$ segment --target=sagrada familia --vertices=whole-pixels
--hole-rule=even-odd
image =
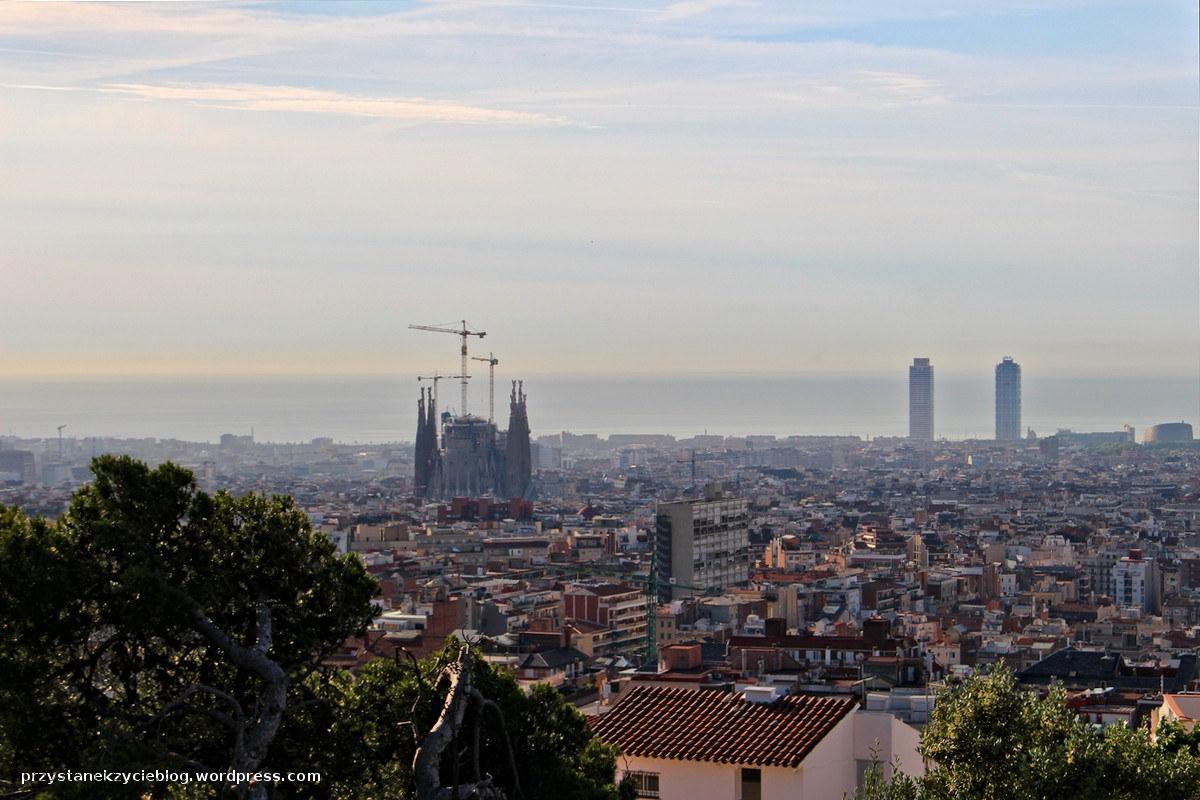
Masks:
[[[503,499],[532,499],[533,493],[530,433],[523,382],[514,380],[510,397],[510,417],[507,431],[499,431],[493,422],[471,415],[455,417],[443,411],[439,419],[433,390],[422,389],[418,405],[418,422],[415,449],[415,493],[419,498],[447,500],[457,497],[476,498],[487,495]]]

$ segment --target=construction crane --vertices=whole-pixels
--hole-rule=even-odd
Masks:
[[[438,382],[442,379],[460,379],[464,378],[468,379],[472,376],[466,375],[460,375],[448,376],[440,374],[436,372],[431,376],[417,376],[418,382],[428,380],[433,382],[433,399],[436,404],[438,397],[437,388]]]
[[[64,424],[57,426],[59,450],[59,454],[60,462],[64,457],[63,434],[63,430],[68,426]]]
[[[469,329],[466,320],[460,320],[461,327],[456,329],[442,326],[420,325],[408,325],[410,329],[452,334],[461,337],[461,367],[460,371],[461,387],[461,412],[463,416],[467,415],[468,350],[467,341],[469,336],[476,336],[482,339],[487,333],[483,331],[473,331]]]
[[[500,362],[494,357],[494,353],[489,352],[487,357],[476,356],[471,359],[489,364],[489,423],[494,423],[494,368]]]

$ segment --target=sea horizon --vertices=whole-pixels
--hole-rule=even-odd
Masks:
[[[215,443],[223,433],[254,434],[257,442],[294,443],[325,436],[346,444],[413,441],[420,385],[414,378],[369,376],[180,377],[176,378],[0,378],[0,435],[52,439],[63,424],[65,437],[153,438]],[[670,377],[630,376],[533,376],[524,381],[534,437],[565,431],[583,434],[669,434],[681,439],[704,433],[727,435],[854,435],[866,438],[907,435],[907,379],[903,376],[740,376],[682,375]],[[1064,428],[1079,431],[1116,431],[1129,424],[1140,432],[1149,425],[1180,420],[1196,423],[1200,405],[1200,377],[1035,377],[1025,374],[1022,425],[1043,436]],[[949,440],[993,437],[993,386],[991,377],[939,376],[935,384],[935,436]],[[471,384],[467,407],[472,414],[487,416],[487,382],[476,379]],[[510,379],[496,378],[496,418],[501,429],[507,426]],[[441,410],[459,411],[459,387],[443,383],[439,390]]]

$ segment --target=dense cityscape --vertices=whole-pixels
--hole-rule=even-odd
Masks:
[[[372,0],[0,1],[0,5],[0,800],[1200,800],[1200,192],[1200,12],[1182,0]]]
[[[824,763],[852,758],[858,771],[850,776],[805,760],[802,775],[852,793],[859,788],[873,747],[911,774],[922,774],[917,732],[930,718],[939,688],[1006,664],[1028,688],[1065,687],[1070,708],[1094,725],[1154,729],[1166,719],[1194,725],[1200,712],[1200,598],[1200,449],[1187,422],[1167,422],[1137,431],[1021,433],[1021,367],[1007,356],[996,367],[994,440],[936,440],[934,366],[918,357],[910,368],[910,437],[902,437],[591,435],[530,435],[537,407],[518,380],[510,387],[506,431],[498,428],[493,397],[487,416],[439,412],[436,382],[419,390],[416,442],[363,447],[317,438],[305,444],[272,444],[229,433],[217,443],[90,439],[2,440],[0,502],[54,517],[65,509],[72,491],[90,478],[89,458],[102,453],[124,453],[153,465],[169,461],[191,468],[201,489],[289,495],[341,553],[354,553],[378,581],[374,619],[362,635],[349,638],[324,663],[353,671],[403,652],[421,658],[440,652],[448,638],[478,645],[488,663],[511,673],[522,687],[547,684],[595,719],[598,737],[619,747],[644,796],[655,796],[660,784],[687,787],[692,762],[673,762],[656,721],[678,713],[727,714],[723,691],[763,704],[796,695],[840,702],[813,743]],[[738,728],[737,742],[713,741],[711,755],[688,755],[719,769],[723,748],[751,745],[767,728]],[[799,703],[787,713],[810,715],[813,709]],[[844,716],[848,733],[832,736]]]

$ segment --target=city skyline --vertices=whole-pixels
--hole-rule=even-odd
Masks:
[[[809,800],[1052,798],[1200,797],[1200,232],[1200,6],[1180,0],[75,0],[44,3],[0,3],[0,716],[0,793],[6,797],[385,798],[488,800]]]
[[[169,381],[0,382],[7,403],[0,419],[0,436],[55,437],[57,425],[67,424],[66,437],[153,437],[213,442],[221,433],[254,433],[259,441],[296,442],[327,435],[344,442],[410,441],[418,418],[412,399],[421,387],[412,377],[391,376],[377,379],[190,379]],[[812,379],[766,378],[541,378],[525,382],[532,399],[530,424],[535,436],[566,430],[584,434],[653,433],[687,437],[706,433],[726,435],[840,435],[903,437],[909,433],[907,376],[897,369],[886,378]],[[1118,431],[1128,424],[1142,433],[1151,425],[1172,421],[1198,421],[1193,405],[1182,404],[1173,398],[1195,395],[1192,380],[1069,379],[1035,373],[1023,388],[1023,424],[1045,437],[1064,427],[1078,432]],[[991,370],[970,379],[939,376],[937,383],[937,439],[993,439],[994,435],[994,377]],[[477,411],[487,398],[475,394]],[[445,410],[457,411],[453,398]]]
[[[1016,352],[1039,374],[1193,377],[1200,352],[1196,329],[1197,13],[1184,3],[831,4],[647,3],[606,4],[6,4],[0,8],[0,97],[8,120],[0,139],[11,159],[0,187],[7,307],[1,326],[0,377],[406,375],[449,364],[402,323],[459,318],[507,324],[500,355],[525,375],[888,374],[915,352],[931,352],[942,376],[972,374],[997,353]]]

